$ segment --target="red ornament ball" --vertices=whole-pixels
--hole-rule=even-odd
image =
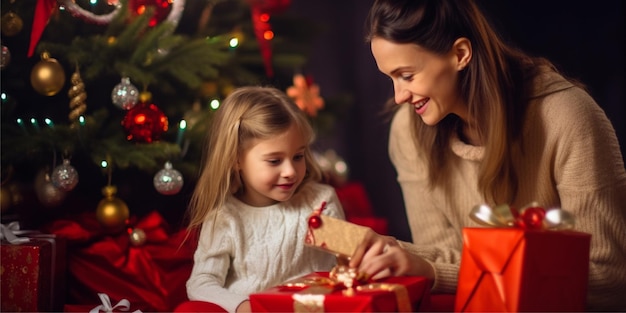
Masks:
[[[121,123],[126,132],[128,140],[139,142],[149,143],[159,140],[162,134],[168,130],[168,118],[156,105],[143,102],[129,110]]]
[[[149,26],[153,27],[160,23],[166,19],[170,13],[172,9],[171,1],[165,0],[130,0],[130,6],[133,12],[139,15],[143,14],[147,9],[149,7],[153,7],[155,11],[153,17],[150,19]]]
[[[535,207],[529,207],[524,210],[521,214],[521,220],[523,224],[526,229],[541,229],[543,226],[543,222],[545,215],[545,211],[543,208]]]
[[[309,217],[308,223],[309,227],[316,229],[320,227],[322,225],[322,221],[320,217],[321,216],[316,215]]]

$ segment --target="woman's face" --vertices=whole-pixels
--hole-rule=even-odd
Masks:
[[[445,55],[437,55],[427,51],[415,44],[399,44],[380,38],[376,37],[371,40],[371,50],[380,71],[390,77],[393,83],[396,103],[400,104],[407,103],[413,105],[416,113],[420,115],[426,125],[435,125],[449,114],[456,114],[466,121],[466,106],[459,96],[457,87],[458,71],[463,68],[459,64],[459,57],[453,50]]]

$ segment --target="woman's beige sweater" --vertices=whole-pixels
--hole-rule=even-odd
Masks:
[[[588,310],[626,311],[626,172],[615,131],[603,111],[585,91],[574,86],[554,72],[538,78],[535,82],[534,100],[530,106],[524,128],[524,152],[515,162],[519,179],[519,202],[513,205],[522,206],[535,200],[544,207],[559,207],[576,215],[576,230],[592,234],[591,244],[588,293]],[[452,193],[446,195],[440,190],[428,190],[427,171],[422,156],[425,151],[418,151],[413,143],[410,116],[414,113],[411,106],[406,105],[396,113],[392,123],[389,144],[390,157],[398,174],[397,178],[402,190],[413,243],[400,243],[409,251],[423,257],[435,266],[436,280],[432,290],[442,292],[455,292],[462,248],[461,230],[465,227],[480,227],[468,217],[472,206],[485,202],[477,187],[477,172],[484,153],[484,147],[471,146],[454,137],[451,143],[454,158],[449,165],[455,169],[451,178]]]

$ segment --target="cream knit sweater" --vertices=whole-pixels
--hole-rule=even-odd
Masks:
[[[217,222],[208,221],[203,224],[197,249],[194,256],[194,263],[191,275],[187,283],[187,292],[189,300],[197,300],[216,303],[229,312],[234,312],[239,304],[248,299],[249,294],[316,271],[330,271],[336,264],[336,258],[331,254],[304,246],[305,237],[308,229],[308,216],[324,201],[328,202],[323,214],[344,219],[344,212],[334,190],[331,186],[314,183],[309,183],[288,201],[265,207],[254,207],[247,205],[233,197],[229,197],[224,207],[220,209]],[[214,224],[214,232],[210,234]]]
[[[524,129],[525,153],[515,160],[520,181],[519,203],[511,204],[520,207],[535,200],[545,207],[559,207],[576,215],[576,230],[592,234],[588,294],[588,310],[626,311],[626,173],[615,131],[603,111],[585,91],[574,86],[555,73],[549,73],[535,80],[534,100],[529,109]],[[453,194],[443,194],[440,190],[428,191],[427,186],[427,171],[420,153],[412,143],[410,115],[415,114],[410,106],[406,105],[396,113],[392,123],[389,144],[390,157],[398,174],[397,178],[402,190],[413,243],[400,243],[409,251],[425,258],[435,266],[436,280],[432,290],[442,292],[455,292],[462,248],[462,227],[480,227],[468,217],[472,206],[485,202],[477,188],[477,172],[485,148],[466,144],[454,137],[450,147],[455,156],[450,165],[455,169],[452,179]]]

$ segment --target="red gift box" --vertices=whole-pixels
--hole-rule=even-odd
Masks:
[[[590,234],[572,231],[528,230],[513,228],[463,228],[463,248],[458,280],[455,308],[456,312],[488,312],[551,311],[572,312],[585,310],[589,263]]]
[[[300,279],[256,293],[250,294],[250,303],[253,312],[386,312],[411,312],[416,311],[427,302],[430,284],[426,278],[417,276],[391,277],[380,281],[351,288],[337,288],[323,283],[323,279],[328,279],[328,272],[316,272],[308,275]]]
[[[65,297],[65,267],[65,241],[53,235],[34,232],[23,232],[22,236],[30,237],[29,241],[13,244],[3,242],[0,247],[1,263],[0,278],[1,292],[0,309],[4,312],[14,311],[29,312],[57,312],[62,310]]]

